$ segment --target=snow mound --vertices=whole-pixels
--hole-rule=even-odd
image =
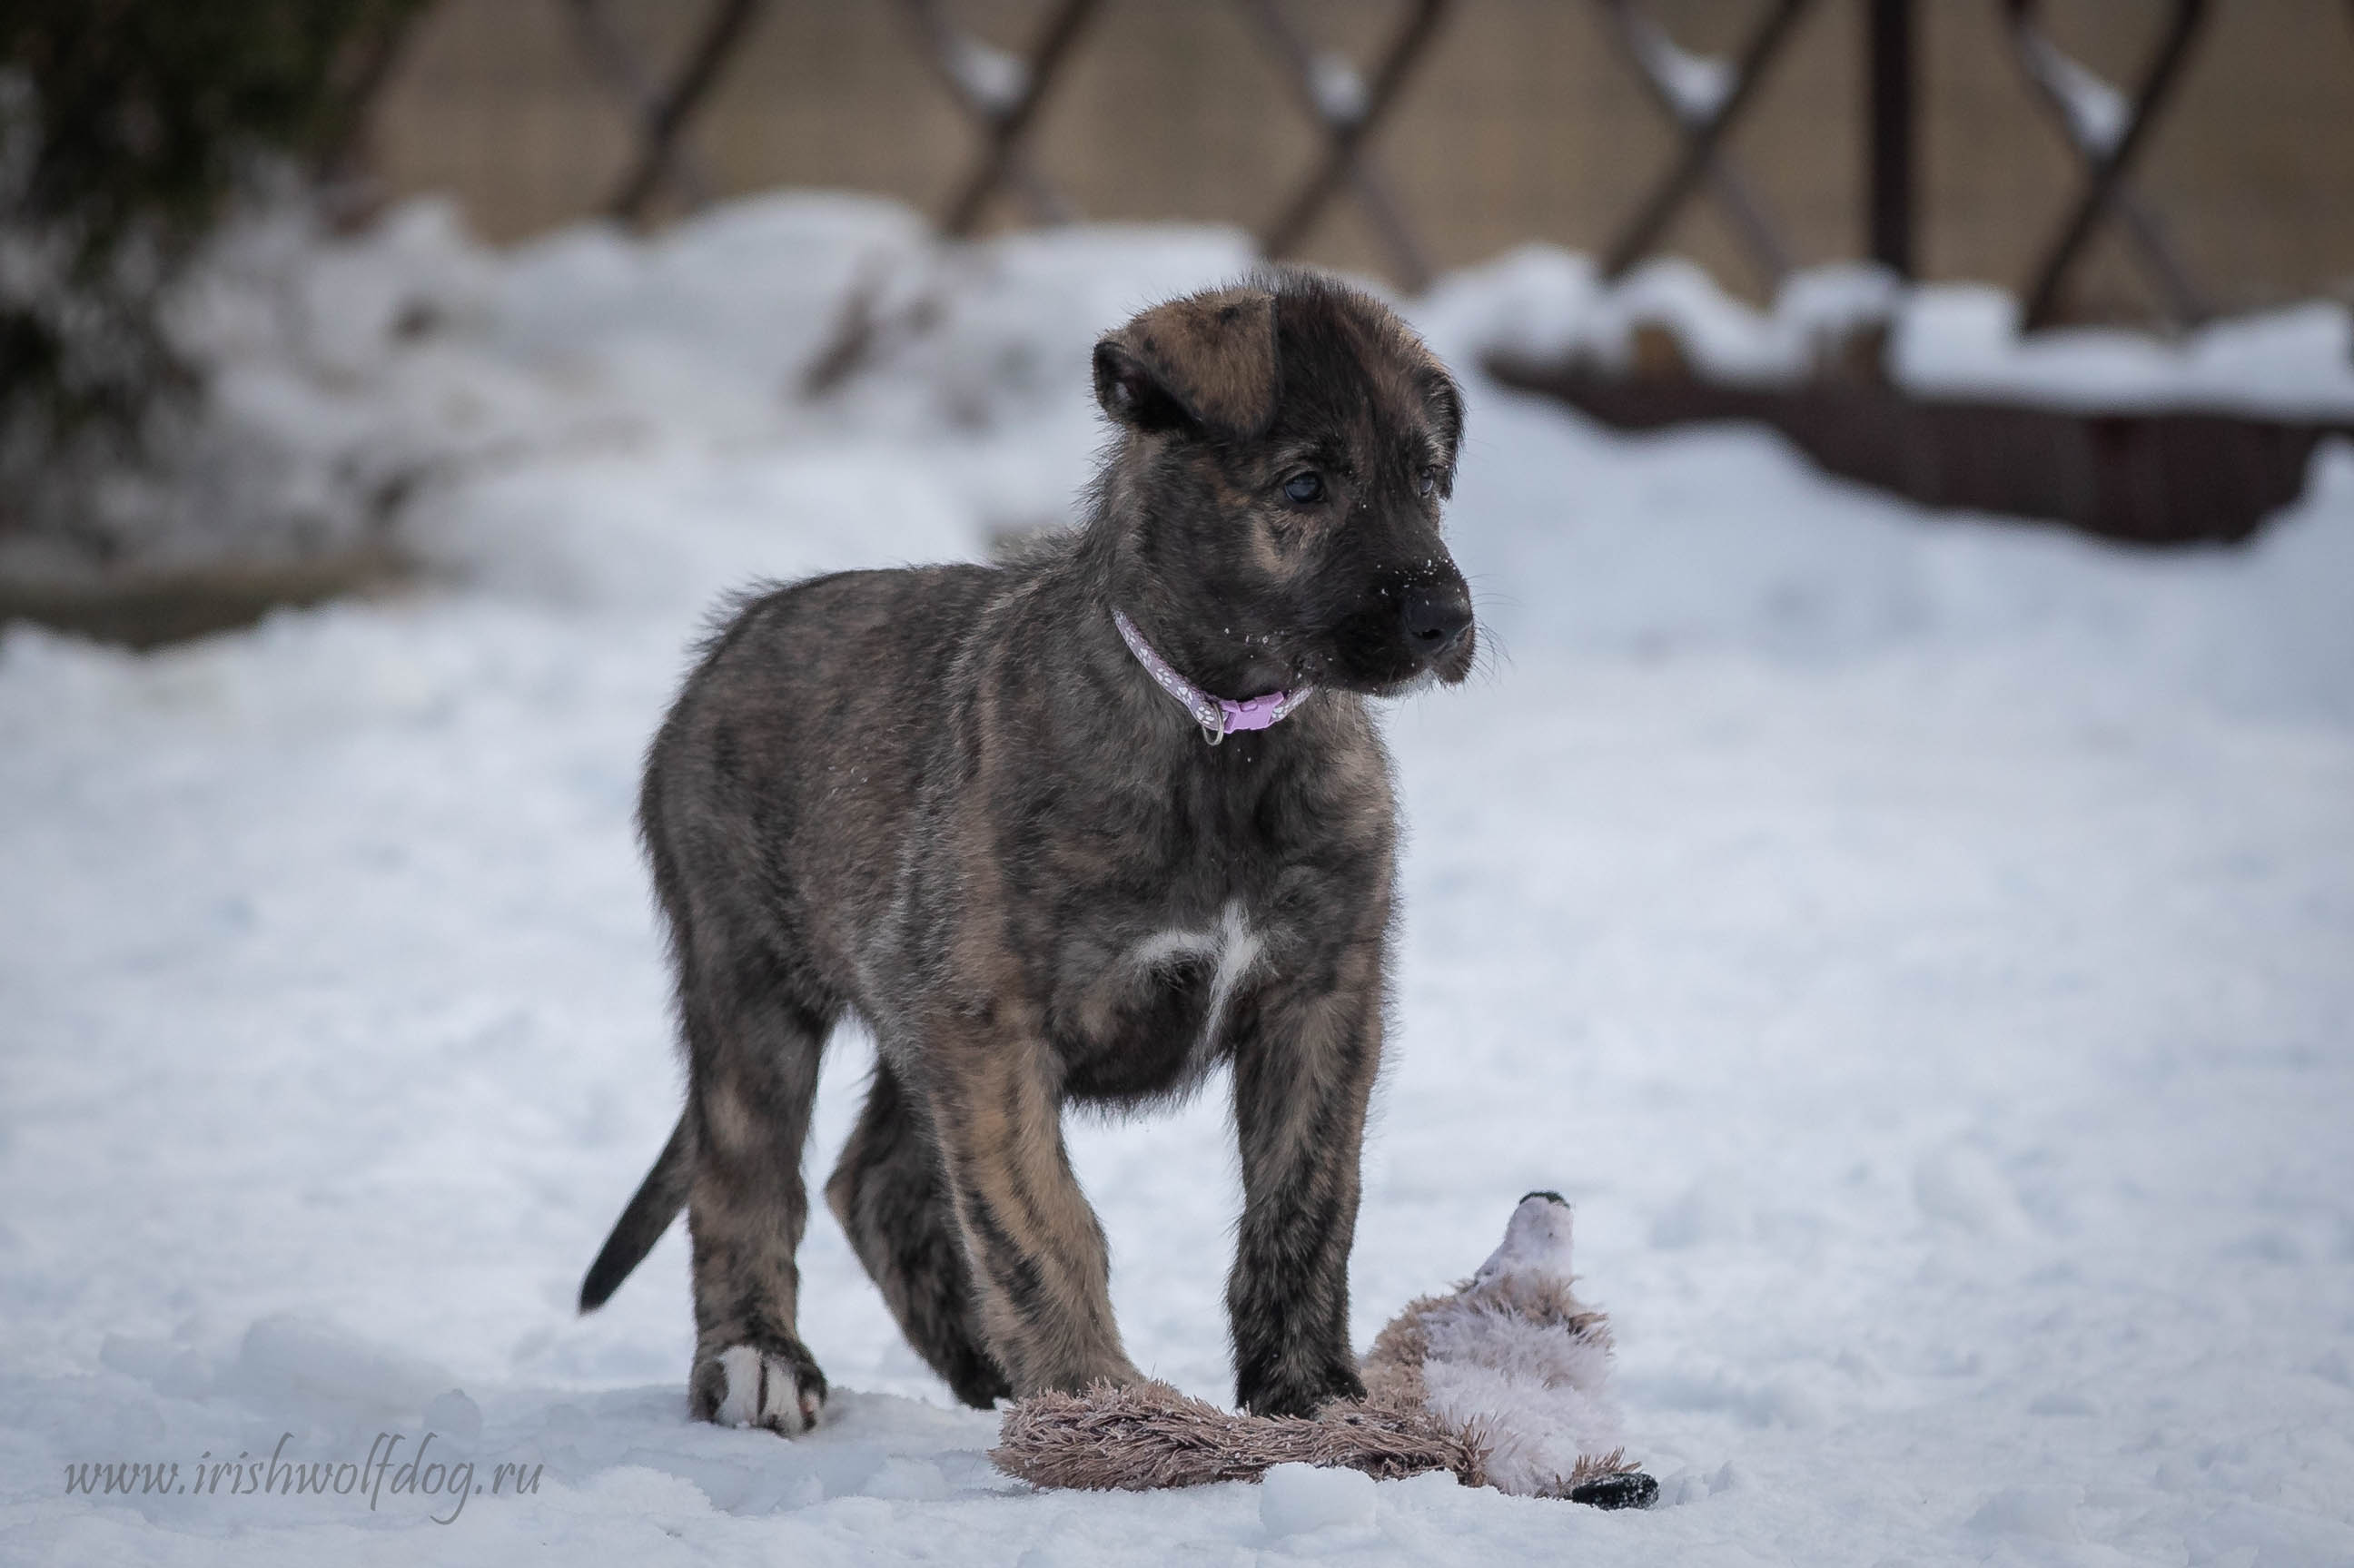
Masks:
[[[1299,1462],[1272,1466],[1262,1478],[1258,1517],[1269,1536],[1282,1538],[1324,1530],[1366,1529],[1373,1523],[1377,1483],[1360,1472],[1341,1467],[1318,1467]]]
[[[2078,328],[2022,335],[2017,299],[1992,284],[1900,282],[1871,264],[1838,263],[1793,272],[1766,312],[1725,294],[1702,270],[1682,258],[1656,259],[1608,285],[1586,256],[1533,245],[1441,281],[1417,313],[1468,355],[1502,354],[1539,363],[1582,361],[1617,373],[1633,364],[1635,329],[1647,324],[1666,328],[1697,373],[1729,385],[1776,387],[1805,379],[1856,327],[1881,323],[1888,331],[1887,371],[1899,385],[1919,395],[1989,399],[2087,411],[2206,410],[2324,422],[2354,421],[2354,309],[2326,300],[2213,323],[2170,341],[2127,329]]]

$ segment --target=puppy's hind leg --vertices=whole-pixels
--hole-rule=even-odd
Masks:
[[[935,1141],[920,1110],[886,1064],[878,1062],[864,1110],[826,1188],[827,1202],[910,1343],[964,1404],[984,1410],[1013,1390],[1002,1371],[983,1347],[970,1274]]]
[[[689,1050],[693,1166],[687,1191],[697,1343],[689,1386],[693,1414],[724,1425],[759,1425],[790,1436],[813,1426],[826,1399],[826,1380],[797,1333],[797,1249],[805,1230],[808,1203],[801,1166],[823,1043],[833,1018],[797,999],[790,971],[763,953],[739,951],[706,966],[689,957],[682,1000]]]

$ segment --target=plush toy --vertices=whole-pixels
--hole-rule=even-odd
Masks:
[[[1611,1345],[1606,1319],[1571,1294],[1571,1207],[1555,1193],[1532,1192],[1516,1207],[1499,1249],[1453,1294],[1415,1300],[1380,1332],[1363,1365],[1367,1398],[1328,1405],[1313,1418],[1237,1415],[1160,1383],[1030,1396],[1008,1410],[991,1458],[1003,1471],[1043,1487],[1135,1490],[1257,1478],[1276,1463],[1297,1462],[1356,1468],[1382,1478],[1447,1468],[1469,1485],[1616,1508],[1648,1506],[1658,1484],[1626,1461],[1606,1383]]]

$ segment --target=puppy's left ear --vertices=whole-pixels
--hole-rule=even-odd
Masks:
[[[1095,392],[1105,411],[1125,426],[1147,431],[1191,428],[1219,438],[1251,438],[1262,434],[1274,417],[1278,375],[1273,295],[1262,289],[1238,288],[1189,296],[1148,310],[1098,341],[1094,358]]]
[[[1422,380],[1424,402],[1431,428],[1440,448],[1440,468],[1447,489],[1450,492],[1465,424],[1464,403],[1459,386],[1435,355],[1426,356]]]

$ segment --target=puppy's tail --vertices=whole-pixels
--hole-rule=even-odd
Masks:
[[[663,1150],[615,1225],[582,1282],[578,1305],[583,1315],[599,1308],[650,1251],[685,1204],[688,1182],[688,1127],[683,1115]]]

